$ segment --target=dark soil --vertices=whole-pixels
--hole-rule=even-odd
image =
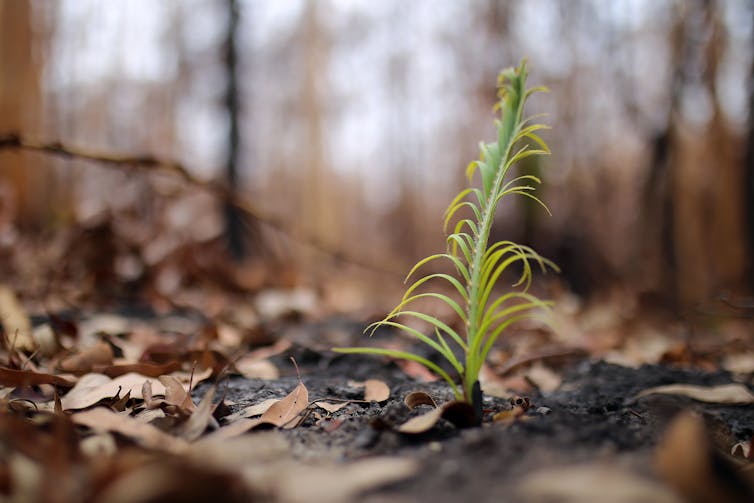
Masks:
[[[404,396],[411,391],[422,390],[431,394],[439,403],[452,397],[445,383],[418,383],[407,377],[393,364],[383,359],[357,356],[342,356],[295,346],[291,351],[298,363],[311,400],[323,398],[359,399],[363,391],[349,384],[349,380],[382,379],[391,387],[391,398],[384,403],[353,403],[318,423],[313,413],[299,427],[285,431],[296,457],[309,463],[325,459],[345,462],[377,455],[397,455],[418,459],[421,465],[420,473],[392,486],[377,489],[365,496],[375,501],[431,501],[435,503],[466,501],[541,501],[516,493],[519,482],[534,471],[549,467],[567,467],[582,463],[619,462],[643,479],[654,480],[652,465],[653,452],[669,421],[681,410],[699,410],[731,443],[750,439],[754,429],[754,406],[724,406],[700,403],[681,397],[654,395],[635,400],[637,392],[651,387],[674,383],[714,385],[732,382],[732,376],[725,372],[706,373],[701,371],[652,366],[630,369],[598,361],[578,361],[565,371],[565,378],[559,389],[550,393],[528,395],[531,405],[524,419],[509,425],[490,422],[492,413],[512,408],[509,400],[485,396],[486,420],[484,426],[459,430],[443,420],[424,435],[407,435],[396,432],[393,427],[428,409],[410,411],[403,403]],[[294,375],[272,381],[231,378],[223,385],[234,410],[273,397],[284,397],[298,382]],[[286,355],[277,357],[281,368],[288,366]],[[195,392],[202,394],[206,384]]]

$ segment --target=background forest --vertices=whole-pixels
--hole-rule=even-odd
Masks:
[[[211,0],[106,2],[85,0],[53,2],[0,1],[0,136],[5,135],[0,162],[0,271],[9,278],[30,272],[27,293],[49,288],[42,263],[69,279],[83,278],[75,264],[100,264],[90,280],[106,286],[110,274],[168,297],[188,281],[185,263],[198,265],[224,242],[245,264],[261,257],[264,267],[229,276],[241,286],[295,281],[291,269],[328,281],[347,273],[349,260],[400,273],[418,258],[442,248],[441,213],[463,182],[464,166],[478,155],[478,140],[491,137],[496,72],[528,56],[534,85],[547,84],[553,92],[531,102],[532,113],[547,112],[552,129],[545,136],[555,155],[524,168],[544,178],[543,195],[553,212],[553,218],[522,201],[504,207],[496,225],[495,235],[527,242],[560,265],[565,288],[585,298],[606,298],[619,292],[635,301],[679,309],[742,309],[754,280],[749,258],[754,241],[754,7],[746,0],[620,1],[557,0],[444,2],[356,1],[303,1]],[[180,163],[199,183],[229,184],[260,219],[244,216],[210,192],[161,173],[108,168],[102,162],[17,148],[16,138],[107,155],[126,155]],[[39,245],[61,239],[57,254],[41,254]],[[17,255],[26,245],[36,266],[25,266]],[[369,278],[373,290],[387,282]]]
[[[733,0],[0,0],[0,501],[120,503],[234,501],[306,502],[511,501],[707,503],[754,501],[754,149],[754,1]],[[431,257],[446,250],[442,212],[467,183],[465,167],[478,158],[480,140],[489,153],[474,169],[485,203],[469,203],[478,192],[468,192],[450,206],[460,256]],[[552,156],[499,156],[500,147],[525,141],[550,145]],[[561,269],[531,277],[527,264],[542,265],[533,249]],[[553,216],[522,194],[540,177],[537,193]],[[523,89],[545,85],[551,93],[536,93],[521,112]],[[501,79],[509,85],[498,99],[496,78],[502,69],[520,65]],[[412,264],[429,255],[410,281],[402,281]],[[495,101],[506,114],[500,129],[493,122]],[[521,127],[520,118],[534,115],[534,125]]]

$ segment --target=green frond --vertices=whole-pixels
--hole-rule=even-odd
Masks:
[[[464,323],[466,322],[466,315],[458,303],[446,295],[433,292],[427,292],[419,294],[413,295],[409,297],[404,296],[403,300],[392,311],[398,311],[408,304],[416,300],[423,298],[435,298],[443,302],[453,309]]]
[[[547,155],[551,154],[549,147],[543,139],[538,135],[534,133],[526,133],[525,137],[533,141],[540,146],[541,150],[544,154],[542,155]]]
[[[450,247],[450,253],[455,256],[458,256],[457,251],[460,247],[464,258],[469,265],[472,262],[471,257],[474,240],[468,234],[462,233],[455,233],[447,236],[447,242]]]
[[[406,311],[399,311],[389,316],[391,317],[410,316],[428,323],[449,336],[465,351],[467,349],[467,345],[456,331],[445,323],[435,317],[416,311],[404,310]]]
[[[537,308],[546,309],[551,306],[545,301],[543,301],[532,295],[524,292],[511,292],[497,298],[485,311],[480,328],[480,333],[487,333],[499,321],[519,311]],[[502,309],[501,308],[506,304],[518,300],[522,302]]]
[[[531,133],[541,130],[551,130],[551,126],[539,123],[534,123],[523,127],[523,124],[516,137],[516,138],[520,139]]]
[[[541,184],[541,179],[534,175],[528,174],[524,175],[520,175],[508,181],[501,189],[503,193],[511,187],[511,185],[527,180],[532,182],[536,184]],[[532,191],[534,188],[532,186]]]
[[[453,234],[463,234],[463,227],[466,226],[471,232],[474,237],[478,236],[479,232],[477,225],[473,220],[469,219],[462,219],[457,222],[454,230]]]
[[[470,162],[467,166],[465,173],[469,183],[472,183],[474,174],[479,167],[479,165],[478,167],[480,161],[474,161]]]
[[[427,359],[412,353],[396,350],[380,348],[362,347],[353,347],[349,348],[332,348],[334,352],[345,354],[366,354],[386,356],[392,358],[413,361],[421,364],[445,380],[451,387],[456,398],[460,400],[462,395],[455,382],[443,369],[434,363]]]
[[[506,195],[512,194],[516,194],[524,196],[529,198],[533,200],[539,204],[548,214],[548,215],[553,216],[547,205],[537,197],[530,193],[525,191],[517,190],[515,187],[504,192],[500,195],[498,200]]]
[[[531,88],[527,90],[525,94],[525,98],[529,97],[533,94],[539,92],[545,93],[549,93],[550,89],[546,86],[542,85],[538,86],[536,86]]]
[[[550,150],[545,150],[532,148],[528,145],[525,145],[512,157],[507,161],[505,169],[506,171],[516,163],[528,157],[538,155],[548,155]]]
[[[446,341],[442,336],[439,330],[435,327],[434,332],[436,337],[442,346],[448,354],[455,354]],[[454,365],[454,369],[460,374],[458,375],[463,375],[463,365],[455,359],[457,365]],[[465,351],[468,349],[464,346],[463,349]]]
[[[400,330],[416,338],[436,351],[454,366],[455,369],[457,367],[462,368],[456,358],[452,351],[448,352],[439,344],[430,337],[413,328],[401,323],[389,320],[388,318],[368,326],[367,330],[373,326],[389,326]],[[392,317],[398,316],[397,314]]]
[[[523,128],[529,125],[535,121],[541,119],[546,118],[550,115],[546,113],[537,113],[539,114],[534,114],[527,117],[521,121],[520,126],[521,127]],[[547,129],[550,129],[550,126],[546,126]]]
[[[416,263],[409,272],[404,279],[404,284],[410,279],[417,270],[428,263],[438,259],[445,258],[449,258],[452,260],[453,257],[447,254],[442,253],[438,254],[434,254],[423,259]]]
[[[468,302],[468,295],[465,288],[461,284],[457,278],[445,273],[435,273],[423,277],[417,280],[408,288],[407,293],[412,292],[421,285],[433,279],[441,279],[446,281],[452,285],[461,296],[464,301]]]
[[[497,264],[492,273],[484,283],[479,296],[479,305],[482,312],[486,307],[490,296],[498,278],[510,265],[519,261],[522,263],[524,272],[519,280],[513,285],[516,286],[524,285],[523,290],[527,291],[530,286],[531,280],[531,269],[527,255],[522,253],[510,257]]]
[[[481,214],[479,207],[470,201],[461,201],[450,208],[444,220],[443,230],[447,233],[447,227],[450,221],[457,211],[458,211],[462,208],[466,207],[470,208],[478,222],[480,220]]]

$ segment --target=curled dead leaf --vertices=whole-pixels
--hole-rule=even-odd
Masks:
[[[140,374],[130,373],[111,380],[107,375],[91,373],[83,375],[76,384],[61,400],[64,410],[83,409],[96,404],[102,400],[123,396],[130,392],[130,398],[143,399],[142,390],[144,382],[149,378]],[[155,395],[164,395],[165,389],[161,383],[153,383],[151,392]]]
[[[387,384],[380,380],[374,379],[369,379],[364,383],[365,389],[364,400],[369,402],[373,401],[378,402],[385,402],[390,396],[390,389]]]
[[[650,502],[659,503],[683,503],[668,487],[659,483],[633,473],[625,468],[614,463],[600,463],[571,466],[561,466],[539,469],[525,476],[515,489],[515,494],[520,500],[537,502],[556,501],[563,503],[601,503],[605,502],[622,503]]]
[[[261,417],[261,422],[288,429],[295,427],[299,421],[295,421],[308,404],[308,390],[301,380],[299,383],[291,393],[271,406]]]
[[[189,441],[193,441],[199,438],[206,429],[212,419],[212,403],[216,390],[213,385],[206,393],[199,404],[186,422],[181,425],[176,431],[177,435]]]
[[[248,406],[241,410],[227,416],[223,419],[227,423],[232,422],[244,418],[250,418],[264,414],[271,406],[279,401],[278,399],[270,398],[259,403]]]
[[[13,290],[4,285],[0,285],[0,318],[6,337],[6,341],[8,349],[30,352],[36,350],[36,344],[32,336],[32,331],[30,318],[19,302]]]
[[[337,402],[321,401],[317,401],[313,403],[319,407],[323,409],[329,413],[333,413],[338,411],[349,405],[350,403],[349,401]]]
[[[96,365],[110,365],[113,360],[113,353],[111,345],[101,341],[81,351],[67,357],[60,362],[59,367],[62,371],[77,373],[83,373],[91,371]]]
[[[404,399],[404,403],[411,411],[415,408],[420,405],[428,405],[434,407],[438,407],[435,401],[428,393],[420,391],[408,393]]]
[[[247,355],[236,361],[234,365],[240,374],[249,379],[264,379],[268,380],[277,379],[279,376],[279,370],[273,363],[266,359],[260,359],[251,355]]]
[[[194,411],[196,407],[193,402],[186,388],[174,376],[166,375],[161,375],[158,379],[161,384],[165,387],[165,402],[171,405],[173,405],[187,412]]]
[[[722,404],[741,405],[754,403],[754,395],[749,391],[747,387],[741,384],[729,384],[709,387],[684,384],[673,384],[646,389],[636,395],[636,399],[652,394],[667,394],[685,396],[701,402]]]
[[[754,462],[754,449],[752,448],[754,445],[754,436],[750,441],[746,442],[739,442],[733,445],[731,449],[731,455],[734,457],[746,459]]]
[[[400,425],[397,429],[400,433],[417,434],[427,432],[442,418],[450,422],[458,428],[464,428],[476,425],[477,423],[475,412],[472,406],[466,402],[457,401],[453,400],[445,403],[438,407],[424,414],[415,417]]]
[[[349,386],[360,388],[364,388],[364,401],[369,402],[373,401],[380,402],[386,401],[390,395],[390,389],[387,384],[380,380],[376,379],[369,379],[365,381],[348,381]]]
[[[688,501],[695,502],[745,502],[754,501],[754,480],[736,468],[714,448],[703,419],[698,415],[685,411],[675,418],[667,429],[656,451],[655,460],[657,471],[670,485]]]
[[[230,439],[244,434],[252,429],[261,423],[261,419],[255,419],[241,418],[230,424],[222,427],[204,436],[200,440],[200,442],[210,442]]]
[[[74,423],[88,427],[97,432],[108,431],[121,434],[133,440],[146,448],[170,452],[176,454],[186,451],[188,445],[183,439],[172,436],[151,425],[139,421],[129,416],[115,412],[103,407],[97,407],[89,410],[73,414],[72,419]]]
[[[172,361],[162,364],[142,363],[122,364],[110,365],[103,367],[97,367],[97,372],[108,376],[112,378],[116,378],[126,374],[133,373],[139,374],[148,377],[156,378],[162,375],[170,374],[181,369],[183,365],[180,361]]]
[[[19,387],[45,384],[49,384],[62,387],[73,387],[75,383],[74,381],[58,376],[44,373],[40,373],[28,370],[20,370],[0,368],[0,385],[5,386]]]

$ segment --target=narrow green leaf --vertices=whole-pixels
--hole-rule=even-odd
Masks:
[[[434,363],[424,358],[414,354],[402,351],[382,348],[358,347],[351,347],[347,348],[331,348],[334,352],[346,354],[366,354],[387,356],[392,358],[413,361],[421,364],[445,380],[451,387],[456,399],[461,399],[462,395],[455,382],[444,370]]]

